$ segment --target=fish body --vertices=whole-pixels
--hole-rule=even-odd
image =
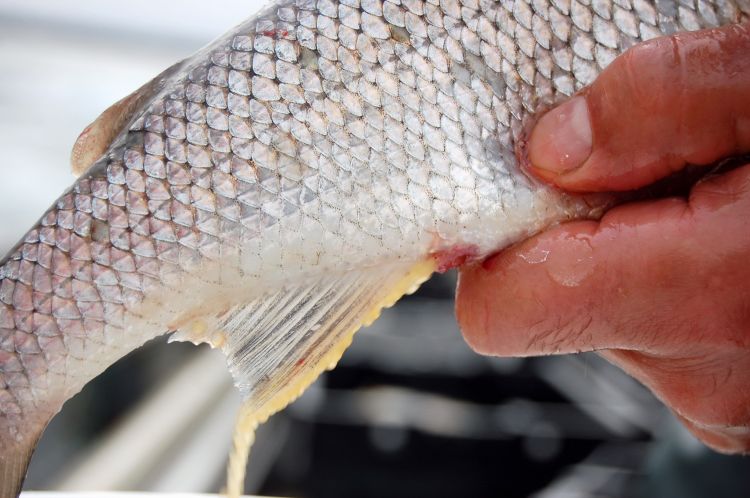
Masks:
[[[514,149],[532,115],[569,96],[587,84],[620,53],[640,41],[681,30],[693,30],[745,20],[750,10],[746,0],[382,0],[279,0],[194,55],[174,66],[110,109],[81,134],[72,161],[81,175],[0,264],[0,497],[16,496],[37,438],[62,404],[111,363],[153,337],[172,332],[177,339],[209,343],[226,353],[231,372],[257,420],[263,420],[298,395],[323,370],[335,364],[356,329],[439,270],[486,255],[559,221],[597,215],[605,203],[562,194],[525,176],[518,168]]]

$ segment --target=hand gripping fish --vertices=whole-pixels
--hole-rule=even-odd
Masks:
[[[264,420],[299,395],[323,370],[334,366],[357,329],[437,271],[486,255],[559,221],[598,215],[603,203],[559,193],[522,175],[514,153],[529,117],[587,85],[619,54],[639,41],[681,30],[693,30],[747,20],[750,2],[739,0],[279,0],[197,53],[172,67],[103,113],[79,138],[73,152],[73,168],[81,175],[0,264],[0,498],[17,496],[36,440],[63,403],[113,362],[151,338],[171,332],[176,339],[208,343],[222,350],[245,401],[247,427]]]

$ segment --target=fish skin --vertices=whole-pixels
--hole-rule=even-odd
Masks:
[[[460,246],[478,258],[561,220],[594,216],[602,206],[558,193],[524,176],[518,169],[513,148],[533,114],[567,97],[589,83],[617,56],[633,44],[657,36],[742,21],[750,11],[747,0],[678,1],[674,0],[513,0],[500,2],[487,0],[280,0],[144,88],[123,130],[108,130],[113,139],[100,158],[55,203],[0,265],[0,497],[16,496],[37,438],[63,403],[114,361],[153,337],[180,329],[186,337],[220,344],[223,339],[208,335],[200,319],[292,286],[354,271],[418,262]]]

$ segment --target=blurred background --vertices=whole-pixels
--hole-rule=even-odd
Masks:
[[[304,396],[261,428],[251,456],[246,483],[247,493],[307,497],[584,497],[743,496],[750,487],[750,466],[747,459],[719,456],[707,450],[685,432],[646,390],[595,355],[522,359],[483,358],[472,353],[462,341],[452,314],[454,273],[434,279],[358,334],[336,370],[324,375]],[[0,0],[0,254],[4,254],[73,180],[69,170],[69,153],[77,134],[105,108],[258,9],[263,0],[129,0],[125,3],[99,0]],[[71,400],[47,430],[31,465],[26,490],[124,490],[217,492],[223,487],[226,461],[239,400],[220,354],[207,348],[156,340],[123,359]]]

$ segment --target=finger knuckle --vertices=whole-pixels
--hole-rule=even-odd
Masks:
[[[550,319],[544,318],[529,328],[528,339],[525,349],[527,354],[532,355],[558,354],[589,351],[596,348],[592,326],[593,320],[591,316],[584,316]]]
[[[669,36],[651,40],[636,46],[625,52],[621,57],[619,68],[621,79],[627,99],[633,103],[644,108],[657,109],[666,107],[674,95],[674,88],[682,88],[684,63],[682,43],[677,36]]]

